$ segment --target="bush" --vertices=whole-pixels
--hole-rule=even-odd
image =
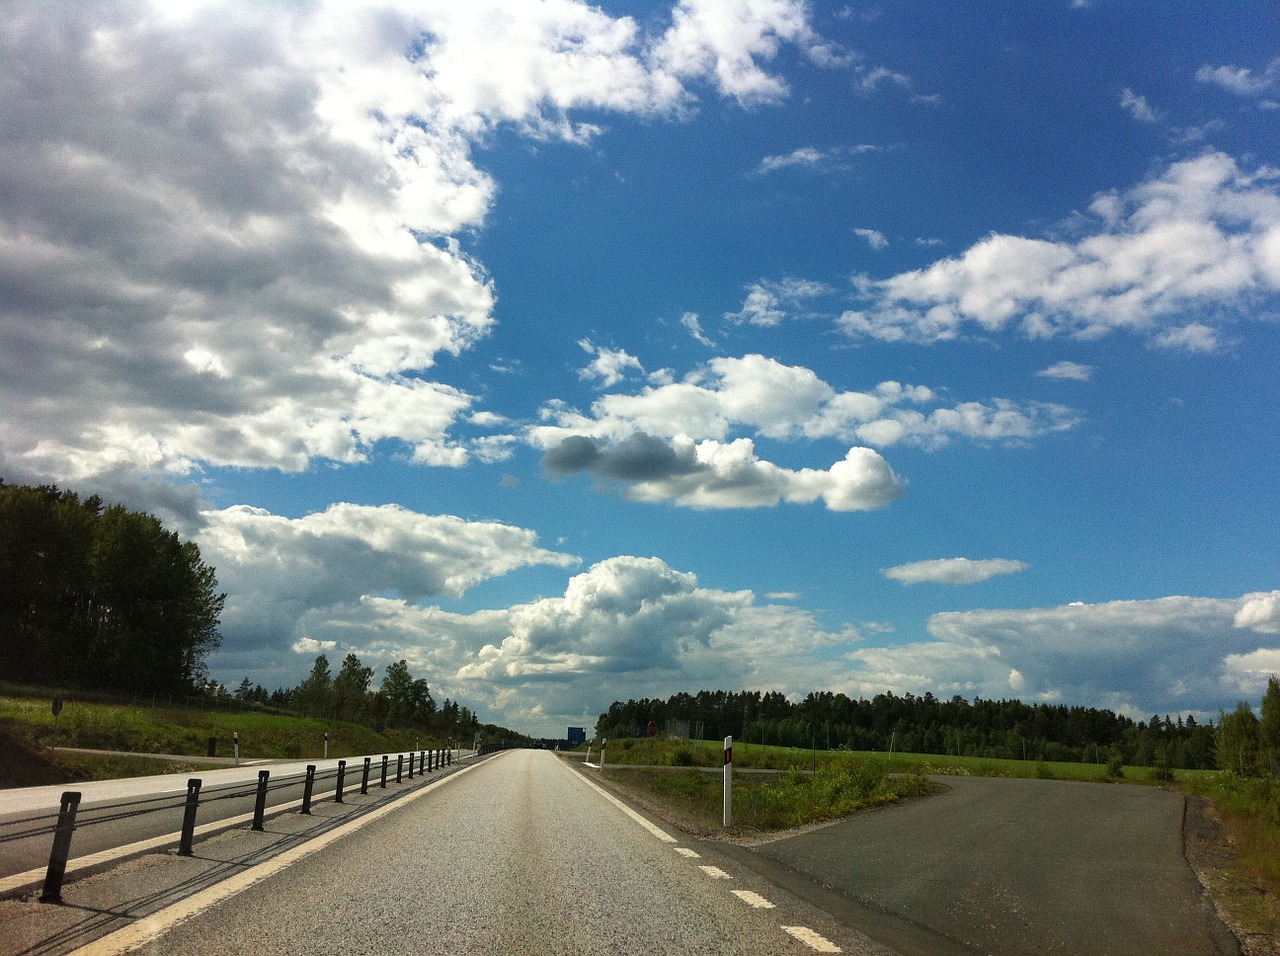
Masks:
[[[1118,752],[1113,752],[1109,759],[1107,767],[1106,774],[1109,778],[1116,779],[1120,779],[1125,776],[1123,768],[1124,764],[1124,759],[1122,754]]]
[[[695,757],[691,748],[685,745],[681,745],[672,750],[668,757],[671,766],[687,767],[691,767],[695,765]]]

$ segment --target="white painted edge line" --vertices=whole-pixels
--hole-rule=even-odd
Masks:
[[[747,890],[731,890],[733,894],[749,906],[759,909],[770,909],[775,908],[775,904],[753,891]]]
[[[726,872],[719,867],[708,865],[701,865],[699,868],[708,876],[714,879],[730,880],[733,878]]]
[[[243,871],[223,881],[74,951],[67,956],[118,956],[148,944],[175,926],[236,895],[293,864],[323,849],[345,836],[427,795],[437,793],[439,787],[484,764],[472,764],[436,781],[434,786],[420,788],[329,831],[268,861]]]
[[[676,838],[670,835],[593,782],[584,775],[570,770],[574,776],[618,808],[662,842],[673,844],[677,842]]]
[[[841,949],[821,935],[806,927],[798,926],[783,926],[783,930],[816,951],[826,953],[842,953]]]

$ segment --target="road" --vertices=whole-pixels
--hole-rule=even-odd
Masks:
[[[235,950],[263,954],[553,954],[743,954],[749,956],[838,952],[893,956],[890,951],[727,859],[714,858],[644,819],[546,751],[513,751],[484,760],[264,861],[257,849],[276,835],[233,830],[200,844],[194,859],[159,855],[67,887],[65,908],[6,903],[0,910],[0,931],[11,952],[97,956],[127,951],[182,956],[222,956]],[[296,827],[298,814],[285,814],[268,831]],[[227,878],[211,883],[196,876],[216,868]],[[177,896],[162,889],[176,883],[194,890]],[[317,813],[338,809],[326,802]]]
[[[855,816],[828,827],[791,835],[753,847],[747,862],[763,874],[797,889],[836,913],[901,951],[933,954],[971,952],[1007,956],[1052,952],[1080,956],[1220,956],[1240,953],[1235,939],[1215,915],[1184,855],[1182,795],[1153,787],[1115,786],[1064,781],[967,778],[944,778],[945,793]]]
[[[62,792],[71,790],[82,793],[68,874],[74,874],[84,861],[112,856],[116,848],[133,845],[152,850],[178,841],[189,778],[198,777],[203,783],[198,821],[202,834],[217,828],[220,821],[236,821],[253,814],[259,771],[265,769],[271,777],[266,803],[269,812],[301,802],[307,766],[317,767],[313,793],[315,799],[332,798],[335,790],[338,758],[291,761],[275,761],[189,774],[171,774],[61,786],[49,786],[0,791],[0,896],[25,888],[34,879],[43,880],[52,841],[49,833],[40,830],[56,821]],[[346,758],[345,790],[360,788],[364,757]],[[380,786],[382,755],[372,757],[371,786]],[[401,772],[407,774],[407,755],[389,755],[389,774],[394,780],[398,756],[404,756]]]

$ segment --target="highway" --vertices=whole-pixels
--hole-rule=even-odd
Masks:
[[[514,750],[469,765],[266,858],[260,848],[300,825],[297,813],[278,816],[263,834],[237,828],[198,844],[193,859],[157,854],[67,887],[65,907],[4,903],[0,916],[9,953],[97,955],[131,952],[199,956],[240,952],[260,954],[594,954],[770,954],[838,952],[893,956],[884,948],[704,844],[695,845],[641,817],[550,753]],[[321,817],[341,810],[330,801],[316,807]]]

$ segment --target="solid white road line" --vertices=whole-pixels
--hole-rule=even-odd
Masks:
[[[662,842],[673,844],[677,842],[676,838],[670,835],[619,800],[605,790],[588,779],[583,773],[572,773],[575,777],[594,790],[643,827]]]

